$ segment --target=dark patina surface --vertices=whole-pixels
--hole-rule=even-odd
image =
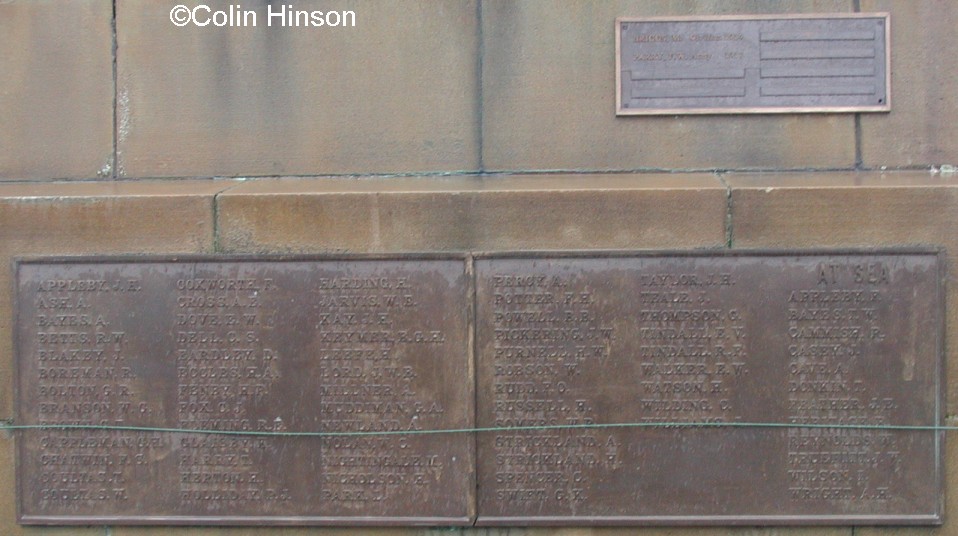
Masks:
[[[225,431],[365,433],[470,428],[473,422],[473,385],[468,334],[470,277],[462,257],[404,257],[384,259],[295,259],[81,260],[26,262],[18,265],[17,324],[18,424],[95,424]],[[24,523],[251,524],[469,524],[474,512],[474,443],[471,436],[365,435],[326,437],[281,437],[187,433],[40,429],[22,431],[17,440],[19,517]]]
[[[848,426],[935,426],[941,423],[942,273],[938,253],[927,249],[836,252],[568,253],[478,255],[476,259],[436,256],[322,258],[44,259],[17,264],[17,423],[158,427],[155,431],[32,429],[19,432],[17,443],[19,516],[23,523],[444,525],[481,524],[931,524],[940,522],[942,432]],[[172,432],[168,429],[358,434],[324,438]],[[708,426],[723,423],[763,423],[775,426]],[[477,393],[473,386],[473,344],[476,354]],[[450,434],[419,434],[431,430],[461,430]]]
[[[781,524],[940,523],[941,431],[777,427],[688,427],[688,423],[758,423],[812,425],[938,425],[941,421],[940,371],[942,310],[938,256],[930,253],[806,254],[731,254],[523,256],[476,259],[478,418],[479,427],[545,427],[539,430],[481,433],[478,443],[479,524]],[[594,423],[677,423],[675,427],[631,428],[588,427]],[[576,429],[550,428],[584,424]]]
[[[817,16],[804,15],[704,17],[643,19],[621,18],[616,22],[617,110],[618,115],[639,115],[695,113],[764,113],[886,111],[890,109],[889,90],[888,14],[833,14]]]

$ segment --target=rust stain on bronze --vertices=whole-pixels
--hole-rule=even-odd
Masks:
[[[882,253],[864,254],[723,254],[493,257],[476,259],[478,427],[506,427],[584,425],[595,423],[768,423],[935,426],[941,423],[942,304],[938,258],[934,253]],[[819,428],[608,428],[494,432],[478,436],[479,518],[480,525],[805,524],[935,524],[941,522],[942,432]]]
[[[19,263],[17,305],[18,423],[123,425],[206,430],[362,432],[468,428],[473,425],[473,386],[467,325],[470,278],[464,258],[407,257],[383,259],[111,260],[44,261]],[[316,524],[320,525],[469,524],[474,517],[474,442],[468,435],[433,436],[257,437],[174,433],[43,429],[26,431],[17,440],[19,520],[30,524]]]
[[[889,14],[885,13],[856,14],[699,17],[671,18],[619,18],[616,22],[616,89],[617,115],[846,112],[882,112],[890,110]]]

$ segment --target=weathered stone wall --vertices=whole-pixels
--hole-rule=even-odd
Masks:
[[[0,419],[13,419],[11,259],[20,256],[86,254],[387,252],[540,249],[815,247],[928,245],[944,247],[951,267],[958,247],[958,175],[947,173],[958,161],[958,4],[950,0],[305,0],[287,2],[300,9],[353,10],[359,15],[356,28],[312,29],[174,27],[168,16],[176,2],[164,0],[10,0],[0,3],[0,277]],[[613,20],[618,16],[890,11],[892,17],[892,112],[872,114],[615,117]],[[418,534],[447,530],[137,528],[105,527],[46,529],[15,524],[13,433],[0,438],[0,533],[129,535]],[[828,529],[454,529],[452,533],[553,535],[898,534],[904,530],[841,527]],[[958,374],[958,295],[950,285],[946,322],[948,378]],[[958,534],[958,504],[949,499],[942,529],[910,528],[912,534]],[[947,490],[958,489],[956,441],[949,441]],[[948,415],[955,413],[958,390],[948,385]],[[266,1],[250,0],[244,8],[264,10]]]

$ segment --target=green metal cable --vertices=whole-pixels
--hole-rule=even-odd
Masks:
[[[141,426],[82,424],[15,424],[9,422],[0,424],[0,430],[71,430],[143,432],[272,437],[338,437],[361,436],[425,435],[483,433],[600,429],[657,428],[703,428],[816,429],[892,431],[957,431],[958,426],[936,425],[843,424],[756,422],[637,422],[497,427],[484,427],[414,430],[322,432],[314,431],[276,431],[199,429]]]

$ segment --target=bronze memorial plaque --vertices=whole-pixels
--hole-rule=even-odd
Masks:
[[[942,514],[942,419],[943,271],[936,251],[912,250],[871,252],[721,252],[673,254],[519,254],[476,258],[477,426],[494,430],[478,434],[478,521],[480,525],[801,524],[938,524]]]
[[[24,261],[17,264],[17,424],[157,427],[155,431],[32,429],[17,432],[19,521],[30,524],[260,524],[413,525],[470,524],[474,517],[474,441],[472,435],[365,434],[473,427],[474,386],[469,331],[472,276],[464,256],[396,256],[389,258],[264,258],[71,259]],[[177,432],[169,429],[284,433],[288,435],[226,435]],[[328,432],[337,436],[296,436],[295,432]]]
[[[890,110],[889,16],[885,13],[848,13],[821,15],[770,15],[672,18],[619,18],[616,22],[616,99],[618,115],[837,112],[881,112]]]

